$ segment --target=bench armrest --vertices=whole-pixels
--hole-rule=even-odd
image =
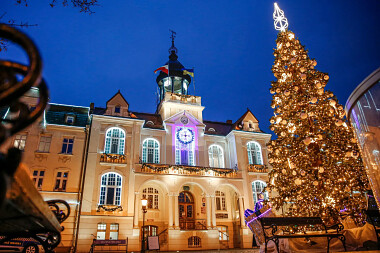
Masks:
[[[336,229],[336,233],[339,233],[343,231],[344,229],[344,225],[340,223],[336,223],[338,224],[335,224],[331,226],[327,226],[325,225],[326,232],[327,234],[327,230],[332,229]]]

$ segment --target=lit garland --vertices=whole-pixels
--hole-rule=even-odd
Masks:
[[[279,33],[276,41],[277,47],[274,51],[275,60],[272,70],[277,80],[272,82],[270,92],[273,96],[272,106],[275,115],[270,119],[270,128],[279,137],[268,144],[269,162],[273,168],[269,174],[268,191],[274,191],[270,200],[275,208],[288,207],[288,216],[322,216],[326,222],[336,222],[340,215],[340,210],[344,210],[356,217],[358,222],[363,219],[359,212],[366,207],[365,198],[365,193],[368,189],[368,181],[352,129],[346,120],[343,106],[338,103],[337,99],[332,92],[324,89],[329,79],[328,75],[313,69],[317,64],[316,60],[309,58],[308,53],[291,31],[287,30]]]
[[[123,211],[123,210],[122,206],[105,205],[98,205],[97,212],[104,211],[111,211],[111,212],[119,210],[117,211]]]
[[[147,168],[152,170],[156,172],[161,172],[163,171],[173,169],[171,170],[176,170],[180,169],[191,172],[195,172],[206,171],[204,172],[212,171],[219,174],[224,175],[237,172],[237,167],[232,169],[225,169],[209,167],[188,166],[186,165],[169,165],[155,164],[151,164],[143,163],[142,165],[142,169]]]

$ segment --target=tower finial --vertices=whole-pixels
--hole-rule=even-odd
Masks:
[[[274,11],[273,16],[275,29],[279,31],[284,32],[288,27],[288,21],[284,14],[284,11],[281,10],[276,2],[274,4]]]
[[[172,44],[168,51],[169,51],[169,55],[170,54],[174,51],[174,53],[177,53],[178,51],[176,47],[174,45],[174,40],[176,36],[176,32],[170,29],[168,30],[171,32],[171,36],[170,37],[172,41]]]

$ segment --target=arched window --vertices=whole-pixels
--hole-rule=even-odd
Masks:
[[[259,195],[261,194],[263,195],[265,200],[269,199],[268,198],[268,192],[264,191],[265,187],[267,186],[265,182],[259,180],[255,180],[257,181],[252,182],[252,188],[254,204],[256,204],[259,199]]]
[[[248,154],[249,164],[253,164],[262,165],[262,158],[261,149],[260,145],[256,142],[255,142],[252,141],[247,143],[247,150]]]
[[[226,211],[226,202],[225,193],[220,191],[216,191],[215,193],[216,205],[216,210],[225,211]]]
[[[147,139],[143,141],[142,160],[145,163],[158,163],[160,162],[159,155],[159,142],[153,139]]]
[[[211,145],[208,150],[209,154],[209,166],[211,167],[224,168],[224,158],[223,151],[221,147],[217,145]]]
[[[123,155],[124,153],[125,137],[125,133],[122,129],[114,127],[115,128],[110,128],[106,133],[105,147],[105,151],[103,152],[110,154],[118,154]]]
[[[143,189],[143,198],[146,198],[148,201],[147,208],[150,209],[159,209],[159,192],[157,189],[150,187]]]
[[[102,205],[113,205],[120,206],[121,202],[122,179],[120,175],[116,173],[111,172],[103,175],[102,174],[101,180],[101,184],[100,195],[99,204]]]

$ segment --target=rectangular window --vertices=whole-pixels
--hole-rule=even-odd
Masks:
[[[40,139],[38,150],[40,152],[49,152],[50,149],[51,139],[53,137],[49,136],[41,136]]]
[[[64,154],[72,154],[73,148],[74,139],[72,138],[64,138],[63,141],[61,153]]]
[[[63,172],[59,171],[61,172],[57,172],[56,182],[55,185],[54,190],[57,191],[66,191],[66,188],[68,176],[68,172]]]
[[[36,187],[36,188],[40,190],[42,186],[44,174],[45,171],[43,170],[34,170],[33,173],[33,181]]]
[[[118,240],[119,224],[115,223],[111,223],[110,226],[110,235],[109,239],[112,240]]]
[[[73,125],[75,121],[75,116],[71,115],[66,115],[65,122],[68,124]]]
[[[115,113],[120,113],[120,106],[116,106],[115,109]]]
[[[20,150],[24,150],[26,142],[27,135],[25,134],[17,134],[15,137],[14,143],[14,147],[19,149]]]
[[[105,240],[106,230],[106,226],[108,226],[104,223],[98,223],[97,232],[97,240]]]

